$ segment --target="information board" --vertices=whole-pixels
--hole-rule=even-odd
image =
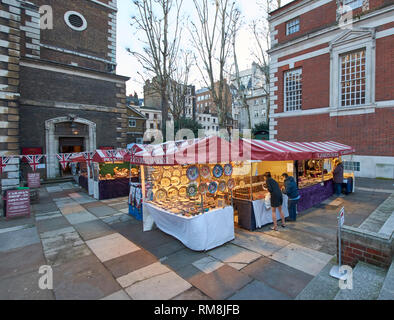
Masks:
[[[6,219],[11,218],[25,216],[30,216],[30,190],[8,190],[6,193]]]
[[[28,173],[27,175],[27,179],[28,187],[31,188],[40,188],[40,173]]]

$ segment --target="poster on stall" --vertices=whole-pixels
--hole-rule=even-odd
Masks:
[[[294,169],[294,167],[293,163],[287,163],[287,172],[292,173],[293,173]]]

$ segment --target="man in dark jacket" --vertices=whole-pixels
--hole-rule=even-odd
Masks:
[[[340,196],[342,192],[342,184],[344,179],[343,174],[344,174],[344,170],[343,163],[338,159],[336,160],[335,161],[335,167],[333,171],[333,178],[335,191],[337,196]]]
[[[283,193],[287,195],[288,197],[288,202],[289,220],[292,221],[296,221],[297,213],[297,204],[300,198],[300,196],[298,190],[297,184],[294,178],[290,176],[286,173],[283,173],[282,176],[285,180],[284,181],[284,188]]]

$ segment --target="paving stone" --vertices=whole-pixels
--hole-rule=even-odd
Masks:
[[[290,297],[275,289],[259,281],[255,280],[250,283],[240,290],[235,294],[228,300],[290,300]]]
[[[30,245],[35,244],[40,242],[40,239],[38,235],[37,229],[36,227],[33,227],[20,230],[2,233],[0,233],[0,252],[3,252]]]
[[[284,240],[269,236],[259,232],[248,232],[237,230],[235,240],[232,241],[232,243],[263,255],[268,257],[277,251],[288,245],[290,242]]]
[[[189,264],[176,271],[176,273],[184,279],[188,281],[192,278],[196,276],[204,274],[204,272],[203,272],[191,264]]]
[[[44,233],[46,232],[64,228],[69,227],[70,227],[70,224],[67,219],[60,215],[60,217],[51,218],[51,219],[37,221],[36,225],[39,232],[40,233]]]
[[[247,264],[253,261],[258,259],[261,255],[257,253],[251,251],[231,244],[226,244],[216,249],[206,252],[211,256],[217,259],[227,263],[242,263]]]
[[[94,221],[89,221],[77,224],[74,225],[75,229],[77,230],[80,235],[82,239],[86,241],[105,236],[114,233],[115,231],[108,226],[108,225],[103,222],[99,220],[92,220]]]
[[[207,274],[218,269],[224,265],[224,264],[217,260],[211,257],[206,257],[194,262],[193,265],[194,266],[200,270]]]
[[[193,300],[213,300],[204,294],[199,290],[193,287],[189,289],[180,294],[172,299],[173,300],[180,300],[184,301]]]
[[[39,280],[42,275],[37,272],[39,271],[34,271],[21,274],[19,274],[12,277],[4,278],[0,279],[0,300],[53,300],[54,298],[52,290],[41,290],[38,285],[39,284]]]
[[[96,220],[99,219],[92,214],[87,212],[73,213],[72,213],[65,215],[65,217],[72,225],[79,224],[85,222]]]
[[[140,222],[134,219],[130,216],[128,214],[118,213],[111,216],[103,217],[99,218],[104,222],[110,225],[116,224],[118,223],[129,222],[131,221],[136,224],[140,224]]]
[[[102,262],[108,261],[126,254],[139,250],[140,248],[124,237],[118,233],[114,233],[106,236],[91,240],[87,241],[86,243],[89,247],[96,255]]]
[[[109,206],[112,208],[117,211],[126,210],[128,211],[126,211],[128,214],[129,206],[127,202],[125,203],[113,205]]]
[[[54,265],[58,265],[67,262],[75,260],[85,256],[92,255],[88,247],[86,246],[73,227],[64,228],[50,231],[41,234],[42,243],[44,251],[45,256],[47,259],[49,264]]]
[[[180,277],[174,272],[168,272],[163,274],[162,274],[134,284],[127,288],[126,291],[131,298],[135,300],[167,300],[171,299],[185,291],[191,288],[191,285],[186,281]]]
[[[101,299],[102,300],[131,300],[131,299],[124,290],[121,290]]]
[[[253,280],[246,275],[224,264],[224,266],[208,274],[199,274],[190,278],[188,281],[194,286],[200,290],[205,294],[211,298],[215,300],[222,300],[227,298],[235,294],[239,290],[247,284]]]
[[[47,192],[52,193],[56,192],[60,192],[64,190],[59,186],[49,186],[47,187],[46,188]]]
[[[37,214],[35,215],[36,221],[48,220],[51,219],[55,218],[62,217],[62,213],[60,211],[56,211],[54,212],[50,212],[45,214],[37,215]]]
[[[77,204],[70,204],[59,208],[63,215],[67,215],[77,213],[83,213],[87,212],[81,205]]]
[[[324,253],[294,244],[290,244],[285,247],[274,253],[271,257],[272,259],[304,272],[305,272],[314,276],[318,274],[321,270],[332,258],[332,256]]]
[[[273,288],[281,292],[287,296],[294,298],[302,291],[313,278],[314,277],[303,272],[267,258],[263,257],[244,268],[242,272],[257,280],[261,281]]]
[[[105,206],[102,202],[95,199],[94,200],[94,201],[82,204],[83,207],[87,209],[87,208],[100,207]]]
[[[118,212],[119,211],[115,210],[108,206],[102,206],[98,207],[94,206],[96,207],[88,207],[87,210],[91,213],[98,217],[104,217],[112,215]]]
[[[180,269],[189,264],[191,264],[198,260],[203,259],[201,258],[207,257],[207,255],[203,253],[192,251],[188,249],[183,249],[181,250],[176,252],[168,256],[166,260],[163,263],[167,265],[173,269],[175,271],[179,270]]]
[[[39,243],[8,251],[9,252],[0,253],[0,278],[9,277],[14,276],[32,271],[38,272],[39,267],[46,264],[41,244]]]
[[[249,264],[239,263],[227,263],[229,266],[237,270],[240,270],[247,266]]]
[[[116,279],[122,276],[157,262],[156,258],[148,252],[144,250],[138,250],[133,252],[111,260],[104,262],[104,264],[111,272]]]
[[[147,266],[134,271],[127,274],[116,279],[123,288],[124,288],[128,287],[138,282],[157,276],[162,274],[171,272],[171,270],[167,267],[159,262],[155,262]]]
[[[148,252],[149,251],[159,259],[170,255],[183,249],[185,249],[185,247],[181,242],[176,239],[174,239],[174,240],[155,247],[149,248]]]
[[[53,268],[54,284],[54,292],[57,300],[93,300],[100,299],[120,290],[122,289],[112,276],[111,274],[95,256],[91,255],[68,263],[62,264]]]
[[[51,212],[58,211],[58,208],[56,204],[57,203],[51,202],[47,203],[44,203],[32,204],[32,212],[36,213],[34,214],[41,213],[46,213]],[[40,203],[42,200],[43,199],[40,199]]]

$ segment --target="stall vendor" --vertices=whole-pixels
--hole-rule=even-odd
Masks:
[[[342,185],[344,178],[344,169],[343,164],[340,159],[336,159],[334,163],[333,177],[334,185],[334,189],[337,196],[340,196],[342,192]]]

